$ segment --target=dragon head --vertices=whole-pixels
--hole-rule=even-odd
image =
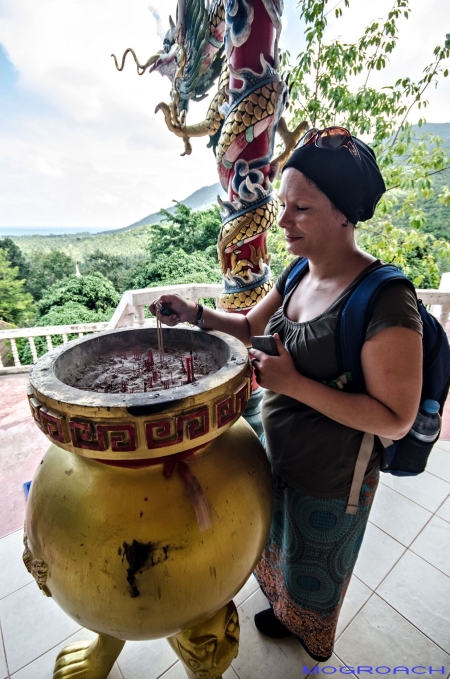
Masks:
[[[119,65],[115,55],[111,55],[114,59],[116,67],[119,71],[123,70],[127,54],[131,53],[136,63],[138,75],[143,75],[147,70],[150,73],[157,71],[163,76],[166,76],[173,82],[177,68],[177,60],[178,44],[176,40],[178,32],[178,25],[176,25],[171,17],[169,17],[170,26],[163,40],[163,49],[159,51],[148,59],[145,64],[140,64],[133,50],[129,47],[123,54],[121,67]]]
[[[167,76],[173,83],[177,67],[177,58],[178,45],[176,41],[177,31],[177,26],[170,15],[169,20],[170,25],[163,40],[163,49],[153,56],[154,60],[149,69],[149,73],[157,71],[163,76]]]

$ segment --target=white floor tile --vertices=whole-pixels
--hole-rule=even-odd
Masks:
[[[10,673],[14,673],[80,629],[79,625],[70,619],[57,605],[51,598],[45,597],[34,582],[0,600],[0,618],[5,646],[6,656]]]
[[[450,496],[443,504],[439,509],[436,514],[443,519],[444,519],[449,522],[450,522]]]
[[[401,495],[384,484],[380,484],[378,488],[370,515],[370,521],[378,527],[406,546],[409,546],[425,525],[432,515],[429,511],[418,505],[409,499]]]
[[[427,464],[427,471],[449,482],[450,482],[450,444],[449,447],[445,449],[440,447],[434,447]],[[445,442],[449,444],[450,442]]]
[[[6,662],[3,649],[3,645],[1,633],[0,634],[0,679],[7,679],[8,675],[8,671],[7,669]]]
[[[334,652],[345,665],[354,668],[354,673],[363,678],[368,677],[367,670],[358,670],[358,666],[368,666],[374,668],[384,666],[392,668],[402,666],[410,667],[417,666],[424,666],[427,670],[422,676],[445,676],[450,668],[450,656],[423,634],[378,596],[374,594],[336,642]],[[446,674],[435,673],[429,674],[428,670],[430,666],[435,669],[446,668]],[[371,674],[376,674],[375,668]]]
[[[186,679],[187,676],[185,671],[181,662],[179,661],[165,673],[161,677],[161,679]],[[233,678],[235,679],[235,674]]]
[[[450,440],[438,440],[438,442],[436,443],[430,456],[430,458],[436,448],[440,448],[448,452],[450,452]]]
[[[336,634],[336,638],[340,636],[340,635],[370,597],[372,593],[371,589],[368,587],[354,575],[351,579],[340,613]]]
[[[388,487],[406,497],[430,511],[434,513],[442,503],[450,494],[450,483],[428,472],[425,472],[417,476],[403,477],[395,476],[391,474],[383,474],[383,484]]]
[[[346,665],[333,653],[331,658],[328,661],[319,663],[311,675],[306,675],[311,677],[316,676],[316,673],[325,675],[330,674],[338,674],[338,676],[346,676],[351,678],[356,676],[350,671],[347,671]],[[346,668],[346,671],[342,671],[338,668]]]
[[[401,544],[374,525],[369,522],[367,526],[362,545],[354,570],[354,574],[366,585],[372,590],[376,588],[405,551],[405,547]]]
[[[124,679],[155,679],[164,673],[166,670],[177,662],[178,658],[170,646],[166,639],[160,639],[148,641],[127,641],[117,661]]]
[[[171,668],[167,672],[162,675],[160,679],[187,679],[187,675],[181,662],[179,661]],[[238,679],[236,674],[231,667],[222,675],[224,679]]]
[[[377,590],[377,594],[383,598],[401,614],[446,651],[450,654],[450,578],[443,574],[428,563],[408,550]]]
[[[78,641],[90,639],[95,637],[94,633],[88,630],[83,629],[68,638],[27,666],[12,676],[13,679],[51,679],[57,655],[65,647]],[[106,679],[122,679],[122,677],[116,663]]]
[[[24,565],[22,558],[22,554],[24,549],[23,542],[23,531],[22,529],[0,539],[0,561],[1,565],[0,588],[0,599],[8,595],[27,584],[31,582],[33,578]]]
[[[253,574],[252,574],[246,583],[243,587],[234,598],[233,600],[236,606],[237,607],[241,606],[247,599],[259,589],[259,586],[257,581]]]
[[[232,666],[240,679],[272,679],[276,678],[291,679],[296,679],[305,674],[304,668],[312,670],[317,663],[311,659],[298,641],[293,637],[288,639],[275,641],[263,636],[256,630],[253,620],[255,614],[267,607],[267,600],[259,589],[255,594],[250,597],[240,608],[240,621],[241,631],[239,656],[233,661]]]
[[[446,521],[435,515],[411,546],[411,550],[417,554],[450,577],[450,524]]]

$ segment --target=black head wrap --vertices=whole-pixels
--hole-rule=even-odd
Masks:
[[[285,165],[283,171],[289,168],[295,168],[314,182],[317,186],[344,215],[353,224],[370,219],[381,196],[385,192],[386,188],[372,149],[364,143],[352,136],[353,141],[357,148],[361,159],[361,163],[354,157],[349,149],[344,146],[336,150],[318,148],[313,144],[301,147],[295,150]]]

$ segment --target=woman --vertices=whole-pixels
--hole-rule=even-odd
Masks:
[[[279,197],[281,208],[278,225],[283,229],[290,254],[308,258],[309,265],[293,289],[283,298],[285,281],[296,260],[283,272],[273,290],[247,315],[225,314],[205,307],[202,320],[205,327],[230,333],[249,346],[252,335],[274,334],[280,356],[270,356],[252,348],[250,352],[258,383],[265,388],[262,415],[268,456],[275,475],[275,508],[269,539],[255,574],[272,607],[255,615],[255,624],[262,633],[274,638],[295,634],[312,657],[321,662],[331,657],[339,612],[360,547],[377,484],[381,445],[376,438],[354,515],[345,513],[358,451],[365,432],[393,439],[402,438],[409,430],[418,412],[422,373],[421,322],[414,295],[403,282],[390,282],[376,297],[360,357],[366,386],[366,393],[350,393],[329,386],[339,377],[335,345],[336,322],[340,307],[362,276],[382,263],[355,245],[354,225],[371,218],[385,187],[372,150],[343,128],[329,128],[323,131],[310,130],[283,169]],[[173,313],[163,321],[171,326],[183,321],[198,323],[198,306],[173,295],[164,295],[157,301],[169,304]],[[155,302],[150,307],[155,314]]]

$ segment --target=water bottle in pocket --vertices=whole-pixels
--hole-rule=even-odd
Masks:
[[[434,444],[438,439],[441,427],[440,405],[436,400],[426,399],[421,405],[415,421],[411,429],[404,438],[394,443],[385,450],[385,465],[382,469],[398,476],[419,474],[425,470],[428,458]]]

